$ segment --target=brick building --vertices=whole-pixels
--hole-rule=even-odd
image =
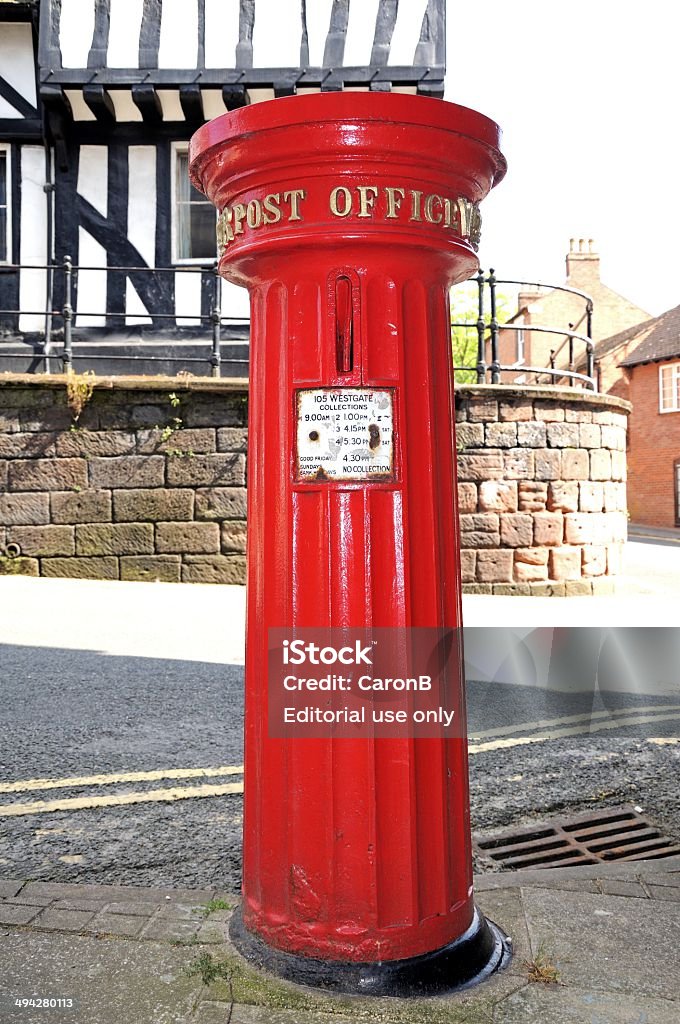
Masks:
[[[565,287],[589,295],[593,303],[592,336],[596,344],[596,357],[598,353],[597,343],[634,327],[651,318],[650,314],[614,291],[600,280],[600,258],[591,239],[570,239],[570,252],[566,255],[566,278]],[[522,328],[528,328],[532,325],[549,326],[565,331],[572,329],[578,334],[587,335],[587,302],[580,296],[571,292],[541,287],[518,292],[518,311],[508,322]],[[520,371],[515,380],[522,384],[521,366],[550,367],[552,355],[557,367],[568,366],[568,339],[564,335],[520,329],[500,332],[499,350],[501,364],[517,366]],[[584,345],[577,341],[574,350],[576,368],[584,372]],[[608,392],[607,386],[598,389]],[[508,381],[514,378],[504,375]]]
[[[618,346],[618,352],[624,345],[628,354],[620,362],[621,390],[633,406],[629,424],[628,465],[629,482],[628,495],[629,513],[633,522],[662,527],[680,527],[680,305],[663,314],[642,325]]]

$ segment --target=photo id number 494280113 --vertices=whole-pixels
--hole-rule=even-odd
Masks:
[[[0,1008],[4,1004],[12,1007],[16,1010],[29,1010],[76,1009],[77,1001],[70,997],[60,997],[38,996],[34,995],[26,996],[20,996],[12,994],[6,995],[4,1000],[0,997]]]

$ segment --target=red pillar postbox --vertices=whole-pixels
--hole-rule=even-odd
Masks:
[[[466,738],[278,738],[269,734],[267,715],[268,631],[273,628],[354,627],[458,627],[462,624],[448,287],[477,271],[478,203],[505,172],[497,125],[474,111],[437,100],[394,94],[338,93],[269,101],[225,115],[199,129],[191,143],[191,180],[217,206],[221,274],[250,289],[252,314],[249,437],[244,851],[242,916],[235,919],[233,937],[243,952],[287,977],[347,991],[402,994],[449,989],[483,979],[509,956],[505,936],[473,904]],[[334,447],[333,422],[314,429],[314,402],[356,411],[365,438],[352,453]],[[456,664],[459,714],[464,718],[462,665]],[[342,411],[336,421],[351,425],[350,412]]]

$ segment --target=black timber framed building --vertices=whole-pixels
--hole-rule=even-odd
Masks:
[[[32,0],[0,0],[0,370],[60,370],[66,332],[75,367],[100,372],[210,372],[210,366],[235,375],[247,372],[248,301],[246,293],[216,278],[215,211],[187,182],[187,140],[204,121],[246,104],[315,91],[402,91],[437,97],[443,96],[445,60],[445,0]]]

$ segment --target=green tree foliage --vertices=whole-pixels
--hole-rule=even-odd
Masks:
[[[454,367],[461,368],[456,370],[455,377],[456,383],[476,383],[477,379],[476,371],[478,340],[477,322],[478,318],[478,286],[475,279],[456,286],[451,290],[451,335]],[[496,317],[499,324],[505,323],[517,309],[516,297],[503,293],[496,289]],[[489,325],[491,320],[489,286],[484,286],[484,319],[486,326],[485,336],[488,342],[490,336]],[[471,326],[453,326],[467,323]]]

